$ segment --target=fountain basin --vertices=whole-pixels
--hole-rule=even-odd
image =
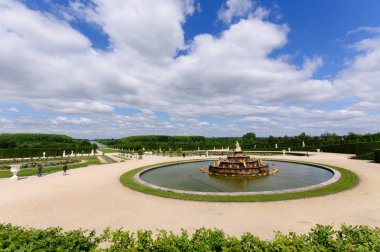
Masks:
[[[305,191],[320,188],[336,182],[340,179],[341,175],[338,171],[331,168],[318,165],[280,161],[264,161],[279,168],[280,172],[274,176],[269,176],[254,178],[234,176],[218,176],[205,174],[199,171],[200,167],[210,164],[213,161],[203,161],[181,164],[169,165],[145,169],[135,174],[134,179],[139,183],[154,189],[185,194],[206,195],[251,195],[288,193]]]

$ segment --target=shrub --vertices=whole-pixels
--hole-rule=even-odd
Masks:
[[[0,165],[0,170],[8,170],[12,167],[11,166],[7,165]]]
[[[354,154],[361,155],[366,154],[372,152],[376,149],[380,148],[380,142],[368,142],[366,143],[357,143],[347,144],[329,145],[321,147],[321,149],[325,152],[341,153]]]
[[[380,150],[375,150],[374,153],[374,158],[376,163],[380,163]]]
[[[74,147],[76,148],[59,149],[61,148],[27,148],[5,149],[0,149],[0,159],[9,158],[18,158],[41,157],[43,156],[43,152],[45,152],[46,157],[58,156],[62,156],[64,149],[66,153],[66,154],[70,154],[72,150],[76,153],[83,153],[87,154],[90,153],[93,148],[89,147],[78,148]]]
[[[116,251],[176,251],[180,252],[193,251],[380,251],[380,229],[366,226],[349,226],[343,225],[338,231],[329,226],[318,225],[310,230],[309,234],[298,234],[291,232],[287,235],[277,232],[273,239],[265,241],[249,233],[243,234],[240,238],[226,235],[222,230],[201,228],[195,231],[191,237],[184,229],[179,235],[163,230],[158,231],[157,235],[153,236],[152,231],[139,230],[137,234],[119,229],[115,231],[106,230],[98,237],[94,231],[75,230],[63,232],[61,228],[36,229],[13,226],[9,224],[0,224],[0,251]]]
[[[19,227],[8,224],[0,224],[0,250],[3,251],[89,251],[96,248],[101,240],[97,237],[95,231],[88,231],[78,230],[63,232],[61,228],[50,228],[42,230],[30,228]]]

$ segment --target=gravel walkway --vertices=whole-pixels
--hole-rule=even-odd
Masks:
[[[121,163],[93,166],[68,171],[69,176],[64,176],[59,172],[41,177],[33,176],[14,182],[4,179],[0,179],[0,223],[5,223],[42,228],[53,226],[61,226],[65,229],[75,229],[80,228],[102,230],[107,227],[117,228],[122,227],[127,230],[135,231],[139,229],[165,229],[177,232],[184,228],[191,232],[195,229],[202,227],[223,229],[227,234],[240,235],[245,232],[250,232],[264,238],[272,238],[275,230],[286,232],[292,231],[299,232],[306,232],[317,223],[338,226],[343,223],[355,225],[362,224],[373,226],[380,226],[380,164],[363,161],[348,159],[349,155],[322,153],[316,154],[310,157],[284,157],[288,159],[324,163],[344,167],[353,171],[359,175],[360,183],[354,189],[336,194],[320,197],[287,201],[256,203],[222,203],[198,202],[168,199],[136,192],[122,186],[119,181],[120,175],[130,169],[150,164],[183,159],[177,158],[150,156],[140,160],[131,160]]]

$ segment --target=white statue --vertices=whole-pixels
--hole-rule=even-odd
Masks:
[[[242,150],[237,140],[236,143],[236,147],[235,151],[242,151]]]

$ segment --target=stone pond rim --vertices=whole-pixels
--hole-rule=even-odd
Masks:
[[[329,180],[313,185],[295,188],[278,190],[266,191],[242,192],[209,192],[189,191],[169,188],[155,185],[147,182],[140,178],[142,174],[151,170],[158,169],[164,167],[169,165],[167,164],[159,165],[143,169],[134,174],[133,178],[135,182],[141,185],[152,189],[161,191],[187,195],[202,196],[249,196],[270,195],[274,195],[304,192],[322,188],[335,183],[341,179],[341,173],[337,170],[323,165],[304,162],[291,161],[279,160],[275,160],[277,161],[289,163],[293,163],[312,166],[318,169],[324,169],[329,171],[334,174]],[[192,160],[194,161],[173,163],[172,165],[184,163],[201,162],[199,161]],[[211,159],[207,161],[212,161],[215,159]],[[271,160],[265,160],[268,161],[273,161]]]

